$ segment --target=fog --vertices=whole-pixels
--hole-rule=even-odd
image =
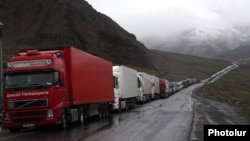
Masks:
[[[231,28],[235,26],[246,26],[250,25],[250,18],[248,14],[250,13],[250,0],[87,0],[88,3],[92,5],[94,9],[110,17],[127,31],[136,35],[139,39],[150,36],[167,36],[173,34],[192,28],[204,28],[208,29],[221,28]]]

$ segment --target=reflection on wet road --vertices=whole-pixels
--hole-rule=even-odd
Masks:
[[[143,105],[138,105],[136,108],[126,112],[118,113],[114,114],[113,117],[108,120],[104,121],[99,121],[98,119],[91,121],[86,125],[82,126],[74,125],[65,131],[62,131],[55,128],[35,129],[26,130],[19,133],[9,133],[9,131],[5,129],[1,129],[0,137],[0,141],[26,141],[30,140],[34,141],[38,140],[49,141],[94,141],[162,141],[183,141],[190,140],[190,135],[192,128],[193,113],[193,109],[194,101],[192,97],[192,91],[196,88],[201,86],[201,84],[195,84],[165,99],[161,99],[150,102]]]

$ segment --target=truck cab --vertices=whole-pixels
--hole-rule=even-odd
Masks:
[[[62,50],[45,51],[41,52],[37,50],[22,50],[15,56],[10,59],[7,66],[4,76],[3,111],[3,123],[5,127],[10,129],[11,131],[18,130],[22,128],[37,126],[44,126],[48,124],[61,124],[61,116],[55,116],[57,115],[61,115],[61,107],[69,105],[69,97],[67,94],[67,85],[64,81],[64,63],[62,59],[63,54]]]

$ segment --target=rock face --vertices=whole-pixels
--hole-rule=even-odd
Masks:
[[[4,36],[3,41],[4,62],[12,55],[22,48],[49,48],[70,45],[111,61],[116,64],[133,65],[145,67],[149,67],[147,56],[148,51],[143,44],[137,41],[135,36],[127,32],[111,19],[105,15],[98,12],[90,5],[86,1],[82,0],[24,0],[18,1],[0,0],[0,19],[4,24]]]

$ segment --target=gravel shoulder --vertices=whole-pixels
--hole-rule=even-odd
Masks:
[[[232,125],[247,124],[246,120],[242,117],[241,117],[236,113],[233,110],[230,106],[219,102],[210,100],[201,96],[193,95],[194,101],[194,111],[193,120],[192,125],[193,123],[190,139],[190,141],[203,141],[204,133],[204,125],[214,125],[223,124]]]

